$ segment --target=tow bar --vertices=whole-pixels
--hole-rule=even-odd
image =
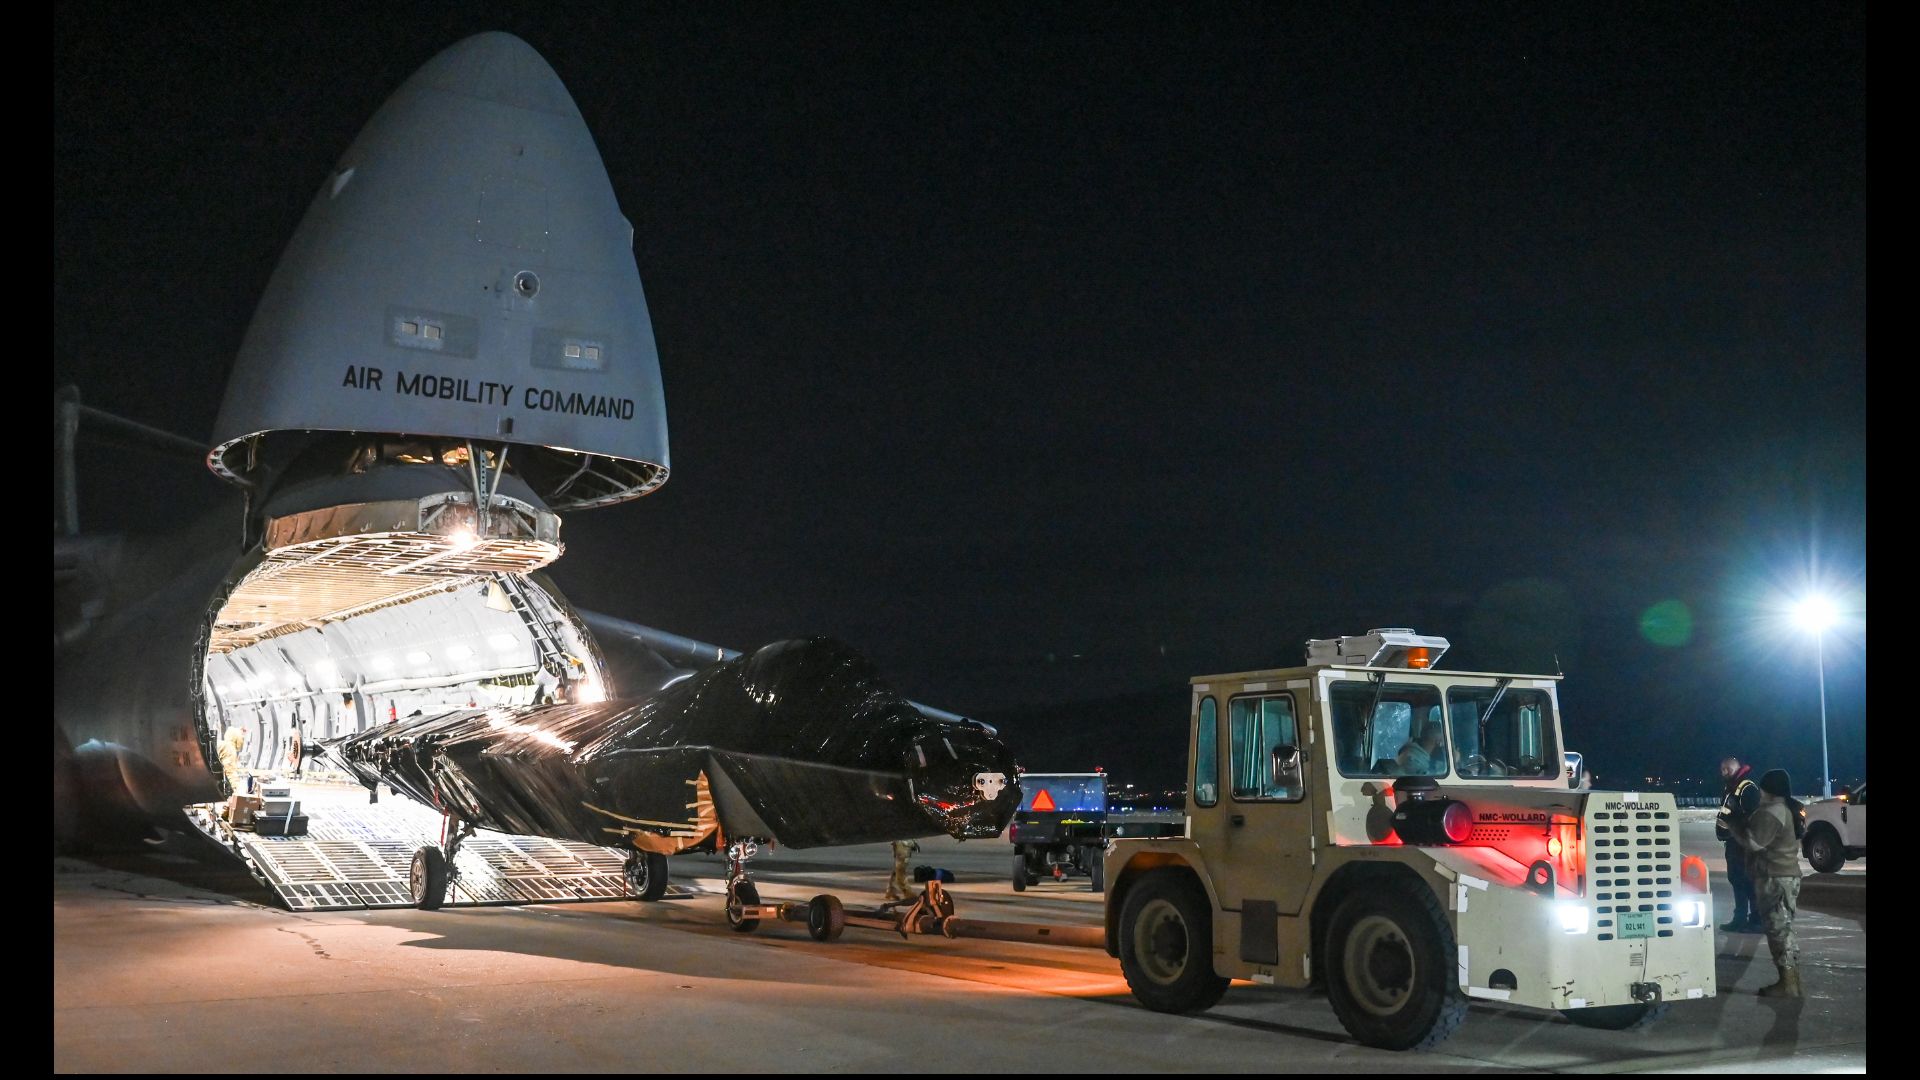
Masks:
[[[1097,927],[1075,927],[959,918],[953,900],[939,881],[926,881],[922,892],[909,900],[886,902],[875,908],[849,908],[836,896],[821,893],[805,903],[794,902],[742,905],[739,914],[741,919],[770,919],[805,924],[812,939],[823,943],[836,941],[848,926],[897,933],[905,940],[916,934],[921,935],[1039,943],[1082,948],[1106,948],[1104,929]]]

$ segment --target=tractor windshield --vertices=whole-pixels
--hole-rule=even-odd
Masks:
[[[1559,776],[1564,759],[1555,741],[1551,698],[1544,690],[1494,686],[1454,686],[1447,691],[1448,711],[1454,742],[1456,771],[1462,778]]]

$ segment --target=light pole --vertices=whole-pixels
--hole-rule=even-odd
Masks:
[[[1795,603],[1793,613],[1795,621],[1804,629],[1810,630],[1815,634],[1820,706],[1823,774],[1822,779],[1823,797],[1831,798],[1831,772],[1828,755],[1826,704],[1824,684],[1824,631],[1836,619],[1833,603],[1825,597],[1815,594]]]

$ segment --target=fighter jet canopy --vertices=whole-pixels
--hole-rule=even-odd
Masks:
[[[631,247],[633,229],[622,215],[596,146],[567,90],[540,54],[511,34],[487,33],[461,41],[430,60],[381,107],[327,177],[281,258],[248,328],[226,391],[207,463],[225,479],[241,481],[274,446],[319,431],[403,434],[510,445],[509,466],[555,509],[605,505],[645,494],[666,481],[669,469],[667,429],[655,339]]]

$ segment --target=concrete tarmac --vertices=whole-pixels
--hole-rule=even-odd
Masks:
[[[1679,1004],[1650,1031],[1625,1035],[1578,1028],[1561,1019],[1477,1002],[1459,1033],[1437,1051],[1413,1056],[1372,1050],[1350,1042],[1323,996],[1236,984],[1217,1008],[1193,1018],[1144,1011],[1128,994],[1117,962],[1098,950],[849,932],[835,944],[814,943],[800,924],[768,923],[750,935],[726,928],[716,890],[665,902],[308,913],[287,912],[234,861],[192,837],[128,856],[54,860],[54,1047],[56,1071],[669,1071],[1306,1072],[1329,1071],[1861,1071],[1866,1053],[1864,872],[1833,902],[1805,903],[1799,922],[1808,999],[1788,1004],[1753,995],[1774,977],[1763,937],[1720,936],[1718,999]],[[1096,926],[1102,907],[1083,879],[1010,890],[1010,848],[1002,842],[930,840],[917,861],[953,868],[960,914],[979,918]],[[753,865],[763,898],[803,900],[830,891],[852,904],[877,902],[890,864],[885,845],[762,854]],[[675,883],[718,890],[722,861],[697,855],[673,860]],[[1701,842],[1690,825],[1682,839],[1690,853],[1710,854]],[[1715,874],[1720,919],[1728,912],[1723,880]]]

